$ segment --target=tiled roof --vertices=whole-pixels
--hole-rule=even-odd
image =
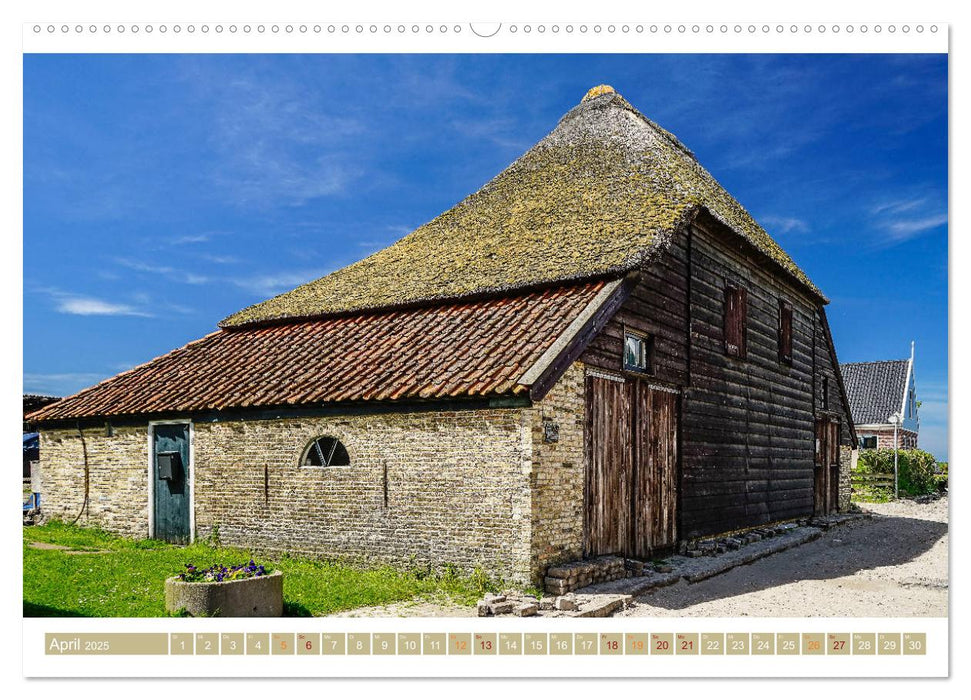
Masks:
[[[601,281],[487,299],[404,310],[367,313],[239,330],[221,330],[33,413],[34,421],[220,410],[238,408],[305,406],[332,402],[377,401],[522,394],[530,388],[517,382],[607,285]]]
[[[856,425],[887,424],[889,416],[900,411],[903,404],[908,372],[909,360],[890,360],[873,362],[840,364],[840,366],[853,420]]]
[[[419,300],[446,299],[621,273],[634,269],[703,209],[732,228],[814,293],[822,295],[777,243],[674,136],[644,116],[609,86],[595,88],[561,120],[554,130],[478,191],[387,248],[349,266],[283,294],[240,311],[221,322],[223,328],[283,319],[297,319],[370,308],[386,308]]]

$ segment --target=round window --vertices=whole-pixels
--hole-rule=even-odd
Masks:
[[[328,436],[323,436],[313,440],[305,450],[301,465],[311,467],[350,466],[350,461],[348,451],[338,439]]]

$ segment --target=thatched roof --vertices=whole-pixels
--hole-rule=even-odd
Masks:
[[[227,327],[405,305],[422,301],[453,298],[621,273],[636,267],[704,208],[750,242],[815,294],[823,297],[803,272],[730,194],[699,164],[692,153],[672,135],[640,113],[609,86],[598,86],[560,120],[556,128],[484,187],[444,213],[387,248],[338,271],[232,315],[219,324]]]

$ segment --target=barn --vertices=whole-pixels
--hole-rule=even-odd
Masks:
[[[224,544],[369,562],[450,564],[484,569],[519,583],[538,582],[550,566],[610,553],[645,560],[698,538],[826,513],[849,506],[849,466],[856,440],[821,291],[676,137],[648,119],[608,85],[592,88],[547,136],[474,194],[394,244],[348,267],[229,316],[210,335],[48,406],[30,416],[40,428],[45,513],[120,533],[183,542],[216,534]]]

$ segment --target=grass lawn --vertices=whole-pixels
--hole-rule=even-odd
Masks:
[[[187,562],[202,568],[217,563],[228,565],[248,562],[252,555],[248,551],[197,543],[183,547],[150,540],[136,540],[117,537],[98,530],[56,523],[23,528],[24,579],[23,584],[23,616],[164,617],[164,579],[181,572]],[[369,605],[379,605],[421,597],[444,599],[456,604],[471,604],[487,590],[496,590],[503,585],[483,575],[460,576],[450,569],[434,574],[420,567],[407,571],[389,567],[361,568],[332,562],[286,557],[272,559],[254,557],[257,562],[284,572],[285,614],[295,616],[322,615]],[[69,549],[40,549],[30,546],[32,542],[58,545]]]

